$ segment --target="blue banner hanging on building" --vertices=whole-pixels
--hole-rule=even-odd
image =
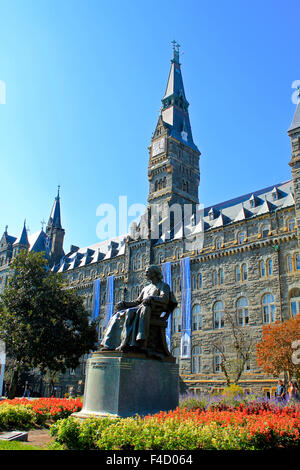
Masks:
[[[171,264],[170,262],[166,262],[162,264],[162,270],[163,278],[164,282],[168,284],[170,286],[170,290],[172,290],[171,268]],[[171,315],[170,315],[167,321],[166,337],[167,343],[169,350],[171,350]]]
[[[112,316],[113,312],[114,300],[114,276],[112,275],[107,278],[106,297],[106,301],[105,322],[105,329],[108,324],[109,321]]]
[[[191,358],[191,287],[190,264],[190,258],[188,257],[180,260],[181,284],[181,358]]]
[[[93,297],[92,316],[92,321],[94,320],[98,320],[99,316],[100,304],[100,279],[96,279],[93,283]]]

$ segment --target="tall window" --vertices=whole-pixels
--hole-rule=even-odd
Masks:
[[[293,258],[290,254],[287,259],[287,264],[288,272],[292,272],[293,270]]]
[[[238,300],[237,305],[237,321],[239,326],[244,326],[248,324],[249,322],[248,302],[247,298],[246,297],[242,297]]]
[[[177,333],[181,331],[181,322],[180,309],[178,306],[174,311],[172,315],[173,317],[173,333]]]
[[[218,273],[215,269],[213,272],[213,285],[216,286],[218,285]]]
[[[266,268],[265,263],[264,261],[260,261],[260,277],[265,277],[266,275]]]
[[[290,300],[291,316],[294,317],[298,314],[300,313],[300,297],[292,297]]]
[[[288,230],[291,231],[295,230],[295,220],[296,219],[292,218],[288,220]]]
[[[243,281],[247,280],[248,271],[247,270],[247,264],[244,263],[241,267],[241,271],[242,279]]]
[[[200,289],[202,286],[202,275],[200,272],[197,276],[197,289]]]
[[[273,264],[272,259],[268,259],[267,262],[267,270],[268,276],[272,276],[273,274]]]
[[[295,268],[296,270],[300,270],[300,253],[296,253],[295,256]]]
[[[194,346],[192,349],[192,372],[193,374],[200,373],[201,371],[201,350],[200,346]]]
[[[270,226],[266,224],[264,226],[263,224],[262,231],[262,237],[267,237],[269,233],[270,229]]]
[[[222,237],[217,237],[215,244],[216,249],[219,250],[222,248],[223,241]]]
[[[221,284],[219,285],[224,284],[224,270],[225,269],[221,268],[219,270],[219,284]]]
[[[198,304],[197,304],[193,306],[192,311],[192,330],[201,330],[202,328],[202,323],[201,306]]]
[[[222,360],[221,355],[219,352],[215,352],[214,357],[214,372],[217,373],[221,372],[221,364]]]
[[[241,244],[245,242],[246,238],[246,232],[244,231],[242,231],[238,233],[237,238],[238,244]]]
[[[222,301],[219,301],[214,304],[214,309],[213,307],[214,313],[214,327],[215,329],[219,329],[224,327],[224,306]]]
[[[275,308],[274,297],[273,295],[269,293],[270,294],[265,294],[263,297],[262,303],[263,309],[263,319],[264,323],[268,323],[275,322]]]
[[[241,270],[240,266],[236,266],[235,271],[235,273],[236,281],[239,282],[241,281]]]

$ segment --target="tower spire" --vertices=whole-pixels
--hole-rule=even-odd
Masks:
[[[199,151],[193,141],[191,128],[188,111],[189,104],[186,98],[181,70],[181,65],[179,61],[179,52],[180,46],[175,40],[172,41],[173,49],[173,57],[171,61],[171,66],[164,96],[162,100],[162,119],[170,128],[170,135],[197,151]]]

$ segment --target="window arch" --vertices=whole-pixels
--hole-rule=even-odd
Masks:
[[[271,258],[267,260],[267,272],[268,276],[272,276],[273,274],[273,263]]]
[[[265,277],[266,275],[266,268],[265,261],[261,260],[263,261],[260,261],[260,277]]]
[[[215,248],[218,250],[220,250],[222,248],[223,242],[223,238],[220,236],[216,238],[215,244]]]
[[[241,297],[237,302],[237,324],[240,326],[244,326],[248,324],[249,322],[248,302],[247,298],[245,297]]]
[[[287,268],[288,272],[292,272],[293,270],[293,259],[292,255],[288,255],[287,260]]]
[[[237,236],[237,240],[238,244],[243,244],[246,240],[246,231],[243,230],[243,231],[238,232]]]
[[[263,238],[264,236],[264,238],[268,236],[270,231],[270,225],[268,224],[264,224],[262,227],[261,232]]]
[[[288,225],[287,223],[288,229],[290,231],[294,231],[296,227],[296,225],[295,218],[290,218],[288,221]]]
[[[264,295],[262,299],[263,315],[263,322],[266,323],[270,323],[275,322],[275,305],[274,296],[270,293]]]
[[[290,302],[290,307],[291,317],[293,317],[293,318],[300,313],[300,296],[296,297],[291,297]]]
[[[247,280],[248,274],[247,264],[245,263],[243,263],[241,267],[241,277],[242,281],[243,281]]]
[[[202,286],[202,275],[200,272],[197,276],[197,289],[200,289]]]
[[[195,374],[200,373],[201,371],[201,350],[200,346],[194,346],[192,349],[192,373]]]
[[[219,329],[224,327],[224,305],[222,301],[218,301],[214,304],[213,311],[214,316],[213,314],[214,327],[215,329]]]
[[[237,267],[236,265],[235,272],[235,277],[237,282],[240,282],[241,280],[241,269],[239,265]]]
[[[172,325],[173,333],[177,333],[181,332],[181,321],[180,308],[178,307],[173,311],[172,318]]]
[[[202,319],[201,308],[200,304],[195,304],[192,309],[192,330],[194,331],[203,329],[202,328]]]

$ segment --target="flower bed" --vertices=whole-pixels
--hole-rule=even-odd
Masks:
[[[66,418],[74,412],[82,410],[82,401],[79,399],[42,398],[33,399],[21,398],[16,398],[11,400],[4,400],[0,401],[0,430],[2,431],[14,428],[25,429],[29,429],[35,426],[42,426],[50,422],[50,423],[59,419]]]
[[[300,447],[300,410],[294,406],[283,408],[279,407],[265,410],[258,408],[249,408],[240,406],[226,411],[210,410],[194,410],[190,411],[184,408],[168,412],[162,412],[151,416],[120,419],[90,419],[80,422],[72,417],[58,422],[51,427],[51,434],[57,438],[53,448],[75,449],[79,450],[90,449],[119,450],[165,450],[228,449],[245,450]]]

